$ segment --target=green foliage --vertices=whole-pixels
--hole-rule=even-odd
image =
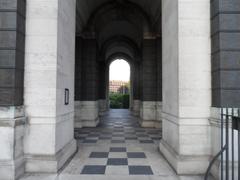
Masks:
[[[109,94],[110,104],[110,108],[115,109],[128,109],[129,107],[129,94],[112,93],[111,93]]]
[[[123,95],[122,96],[122,101],[123,109],[128,109],[129,107],[129,94],[125,94]]]

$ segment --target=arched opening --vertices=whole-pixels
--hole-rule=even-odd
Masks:
[[[161,76],[162,72],[161,63],[161,1],[157,0],[152,3],[143,3],[134,0],[108,1],[98,1],[98,3],[91,3],[90,1],[80,0],[77,3],[76,53],[75,72],[75,127],[95,127],[99,125],[102,116],[108,113],[109,108],[125,108],[130,109],[132,114],[138,118],[138,123],[143,127],[152,127],[157,128],[161,127],[161,107],[162,95]],[[129,98],[126,107],[121,102],[119,106],[111,106],[109,84],[111,79],[109,72],[111,63],[119,59],[123,59],[129,63],[129,68],[131,72],[128,80],[122,80],[130,82],[122,82],[125,87],[128,83]],[[82,16],[81,12],[84,6],[88,6],[89,11]],[[120,78],[124,74],[120,72]],[[121,91],[127,90],[125,88]]]
[[[131,83],[130,72],[131,70],[130,65],[126,60],[122,59],[115,59],[110,63],[109,68],[109,77],[108,92],[109,108],[112,109],[129,109],[130,107],[131,91]]]

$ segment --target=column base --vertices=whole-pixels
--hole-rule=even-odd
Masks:
[[[161,140],[160,143],[159,147],[160,151],[170,164],[179,176],[180,175],[201,175],[205,174],[206,171],[209,164],[209,156],[202,156],[180,155],[176,152],[163,140]]]
[[[23,140],[24,136],[26,119],[23,106],[16,107],[12,106],[14,107],[0,107],[0,163],[0,179],[9,180],[13,180],[17,179],[23,175],[25,171],[24,165],[25,165],[24,155],[23,148]]]
[[[140,114],[140,109],[141,101],[139,100],[133,100],[132,115],[133,113],[133,115],[138,117]]]
[[[162,104],[161,102],[151,101],[144,101],[141,103],[140,110],[140,124],[142,127],[151,128],[161,128],[162,126],[161,111],[162,113]]]
[[[99,102],[97,101],[75,101],[75,128],[90,127],[96,127],[99,123]]]
[[[16,159],[13,161],[0,161],[0,170],[1,178],[5,180],[13,180],[18,179],[24,174],[25,170],[24,165],[25,165],[24,158],[22,157],[17,159]]]
[[[154,128],[158,126],[160,126],[156,120],[146,120],[140,119],[140,123],[141,127],[148,128]]]
[[[77,145],[76,140],[73,139],[70,143],[69,143],[62,149],[54,155],[47,155],[49,156],[43,155],[25,155],[26,157],[25,171],[29,173],[37,172],[38,173],[57,173],[65,164],[70,159],[71,159],[76,152],[77,150]]]
[[[106,99],[103,99],[99,100],[99,115],[101,116],[105,115],[108,110],[108,101]]]
[[[83,120],[82,118],[81,122],[82,120],[82,127],[97,127],[100,122],[100,119],[98,118],[91,120]]]

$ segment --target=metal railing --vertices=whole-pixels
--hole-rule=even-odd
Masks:
[[[217,155],[213,157],[212,161],[210,163],[204,178],[206,180],[208,180],[210,176],[210,172],[213,166],[216,161],[220,161],[219,174],[219,176],[221,180],[240,180],[240,109],[238,108],[222,108],[221,111],[221,120],[220,124],[221,138],[221,149],[217,154]]]

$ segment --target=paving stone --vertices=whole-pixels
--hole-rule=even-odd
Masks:
[[[109,158],[107,162],[107,165],[128,165],[128,161],[127,158]]]
[[[89,157],[92,158],[108,158],[109,153],[107,152],[92,152]]]
[[[106,166],[96,165],[87,165],[89,166],[84,166],[83,170],[82,170],[81,174],[91,174],[89,175],[94,174],[105,174]]]
[[[153,175],[153,172],[150,166],[129,166],[129,174],[132,175]]]
[[[146,158],[146,157],[145,153],[141,152],[128,152],[127,155],[128,158]]]
[[[127,148],[125,147],[111,147],[110,150],[110,152],[126,152],[127,150]]]

